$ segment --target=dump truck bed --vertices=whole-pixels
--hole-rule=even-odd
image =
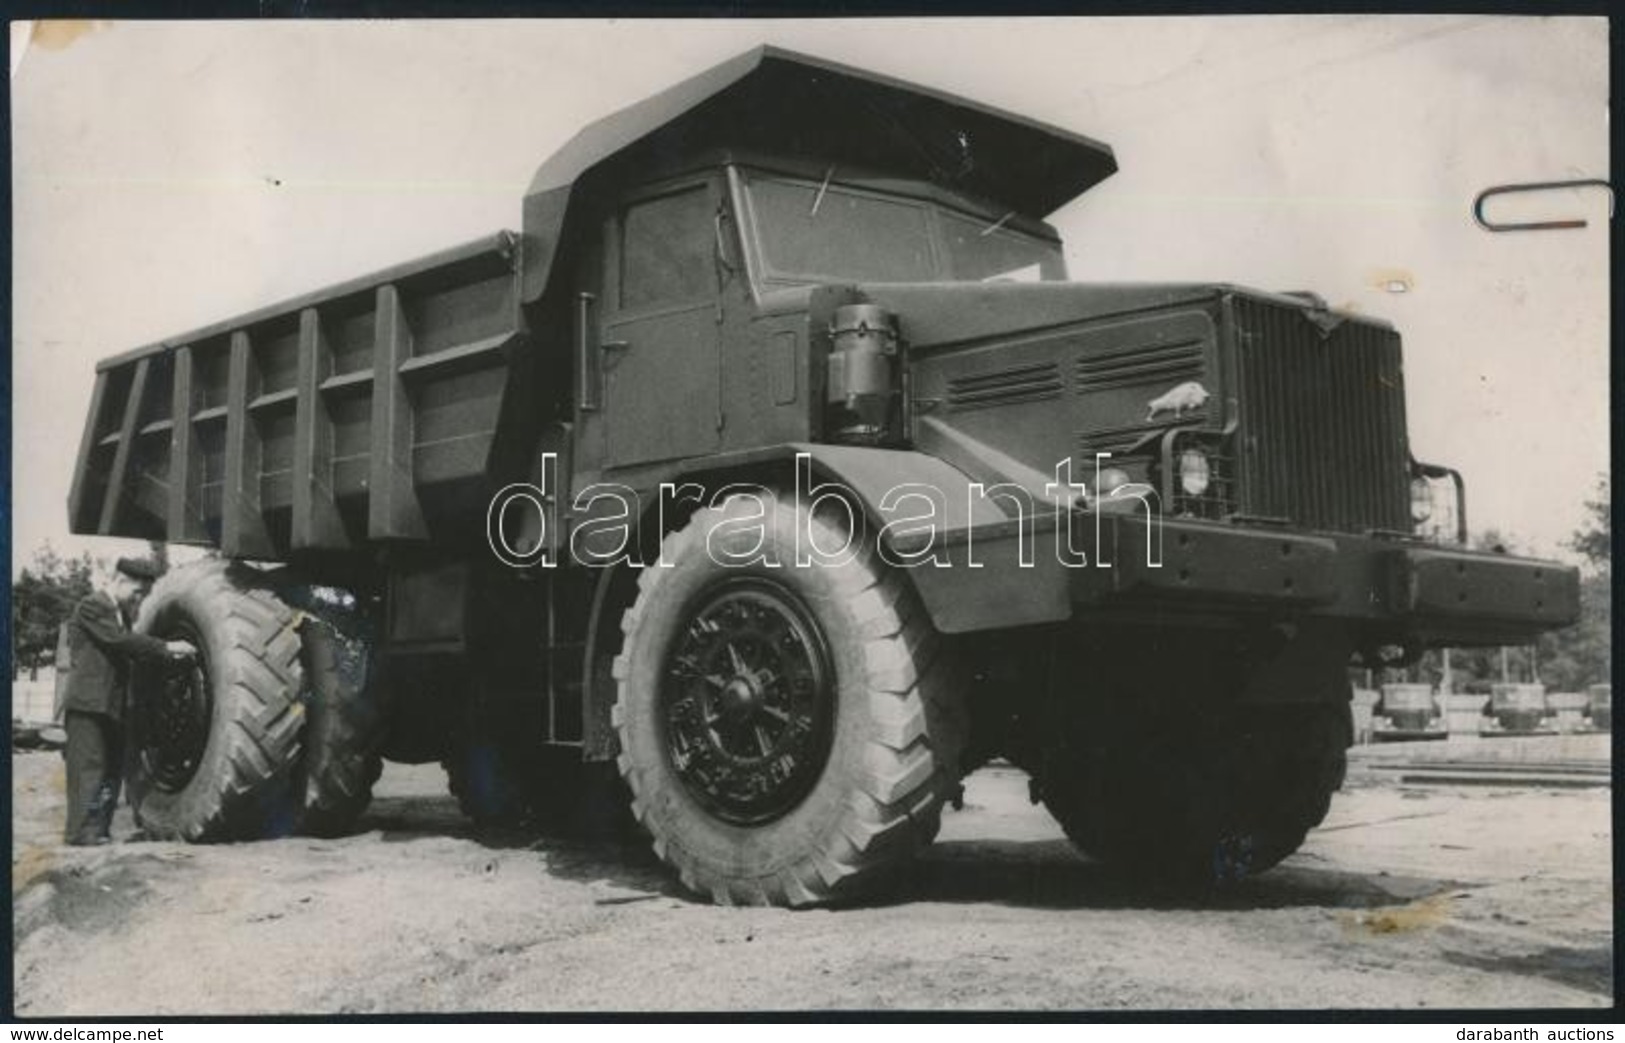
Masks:
[[[100,363],[70,494],[71,531],[216,546],[227,556],[276,560],[299,552],[349,549],[366,541],[424,538],[440,516],[459,510],[484,482],[516,359],[528,349],[519,299],[518,235],[504,232],[125,353]]]

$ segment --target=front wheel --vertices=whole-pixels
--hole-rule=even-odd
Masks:
[[[1267,870],[1295,851],[1327,814],[1332,795],[1343,783],[1349,734],[1347,704],[1230,707],[1222,713],[1201,714],[1188,704],[1157,709],[1129,708],[1093,719],[1097,734],[1074,734],[1051,752],[1041,783],[1044,802],[1077,848],[1140,879],[1195,889],[1225,886]]]
[[[844,544],[846,532],[827,518],[769,498],[759,529],[728,523],[744,498],[701,511],[663,543],[662,562],[640,574],[638,597],[623,619],[624,646],[613,667],[619,690],[613,718],[621,746],[619,769],[631,792],[633,814],[652,837],[654,848],[689,888],[724,904],[810,904],[862,894],[880,884],[936,833],[941,804],[958,780],[964,716],[950,655],[903,576],[887,568],[865,547],[844,564],[794,567],[798,525],[823,549]],[[754,550],[755,565],[723,565]]]

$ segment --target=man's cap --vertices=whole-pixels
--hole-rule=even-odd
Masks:
[[[138,580],[149,582],[155,581],[160,575],[160,571],[156,564],[146,559],[124,557],[117,560],[115,567],[116,571],[122,574]]]

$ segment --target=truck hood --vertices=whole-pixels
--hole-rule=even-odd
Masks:
[[[1408,521],[1403,378],[1398,334],[1386,323],[1329,309],[1311,293],[1276,294],[1221,283],[987,284],[854,285],[841,291],[895,314],[907,355],[910,428],[914,448],[943,460],[987,486],[1018,486],[1040,502],[1063,490],[1062,469],[1087,480],[1104,454],[1137,481],[1152,481],[1174,509],[1208,518],[1235,511],[1328,529],[1401,531]],[[1213,503],[1179,501],[1156,466],[1172,432],[1205,445],[1220,472]],[[1357,461],[1346,481],[1326,460]]]
[[[1294,307],[1333,325],[1347,316],[1327,310],[1323,303],[1304,296],[1280,294],[1223,283],[996,283],[864,284],[855,288],[865,298],[898,314],[903,337],[913,352],[1025,332],[1032,332],[1086,321],[1103,320],[1212,301],[1225,294],[1237,293]]]
[[[984,483],[1012,483],[1045,500],[1058,468],[1070,460],[1080,469],[1092,469],[1096,454],[1132,455],[1173,425],[1217,433],[1238,416],[1221,355],[1226,301],[1252,301],[1326,337],[1350,319],[1307,294],[1275,294],[1223,284],[934,283],[930,284],[866,284],[841,288],[834,293],[879,304],[896,316],[908,358],[913,437],[916,447],[944,459]],[[1170,396],[1192,400],[1177,409],[1155,406]]]

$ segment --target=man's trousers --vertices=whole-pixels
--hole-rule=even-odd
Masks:
[[[107,715],[70,710],[64,715],[67,738],[64,754],[66,762],[67,816],[65,841],[84,843],[108,837],[121,786],[124,750],[123,730],[119,721]]]

